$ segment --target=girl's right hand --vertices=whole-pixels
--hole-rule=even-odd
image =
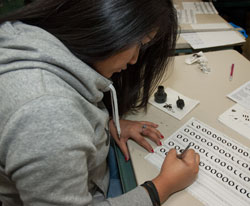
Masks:
[[[177,158],[177,154],[175,149],[171,149],[168,153],[162,165],[160,173],[156,178],[152,180],[158,192],[160,200],[162,204],[171,194],[183,189],[190,185],[195,179],[198,173],[199,169],[200,156],[192,149],[187,150],[184,155],[182,159]]]

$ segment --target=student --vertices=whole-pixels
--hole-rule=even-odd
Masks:
[[[128,112],[146,108],[149,97],[166,70],[166,66],[174,52],[177,26],[175,10],[170,0],[37,0],[14,13],[0,19],[0,159],[0,198],[4,206],[15,205],[74,205],[136,205],[140,206],[159,205],[173,193],[186,187],[194,181],[198,171],[199,157],[191,148],[182,159],[177,158],[175,149],[170,150],[162,166],[161,172],[152,180],[125,194],[112,198],[107,197],[109,182],[109,171],[106,160],[110,144],[110,132],[123,152],[125,159],[130,159],[126,143],[130,137],[152,153],[152,147],[145,139],[145,135],[159,145],[162,135],[157,129],[157,125],[151,122],[126,120],[121,118]],[[118,109],[116,103],[116,91],[118,102]],[[119,110],[120,122],[117,118]],[[108,94],[112,93],[110,101]]]

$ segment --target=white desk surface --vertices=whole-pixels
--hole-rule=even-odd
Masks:
[[[165,137],[163,141],[192,117],[196,118],[231,137],[250,148],[250,140],[240,135],[228,127],[218,121],[218,116],[236,103],[226,97],[226,96],[244,83],[250,80],[250,63],[247,59],[237,52],[233,50],[224,50],[220,51],[204,53],[208,59],[208,64],[211,69],[210,74],[204,74],[198,69],[198,65],[188,65],[184,63],[184,61],[187,55],[181,56],[176,56],[174,62],[169,67],[172,71],[168,78],[163,84],[165,87],[169,87],[186,96],[200,101],[199,105],[180,121],[169,115],[150,105],[149,105],[147,114],[142,113],[128,116],[127,119],[136,120],[144,120],[153,122],[159,124],[159,129]],[[128,144],[137,184],[141,184],[145,181],[154,178],[159,172],[153,165],[143,158],[149,153],[136,143],[131,140],[129,140]],[[183,190],[171,196],[163,205],[168,206],[190,205],[195,206],[201,206],[201,203],[187,192]],[[233,81],[229,81],[230,66],[233,62],[235,66]],[[157,145],[149,140],[154,149]]]

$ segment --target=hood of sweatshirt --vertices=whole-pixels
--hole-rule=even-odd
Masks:
[[[9,72],[17,70],[38,68],[46,70],[55,74],[66,82],[89,101],[93,103],[100,102],[103,97],[103,93],[110,90],[111,81],[100,74],[76,57],[66,48],[62,42],[52,35],[39,27],[28,25],[18,21],[14,22],[6,22],[0,25],[0,75]]]

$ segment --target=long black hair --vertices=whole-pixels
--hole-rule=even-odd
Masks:
[[[25,23],[41,27],[55,36],[65,44],[71,52],[87,64],[92,65],[96,62],[103,60],[135,44],[152,31],[158,31],[155,37],[151,42],[149,47],[141,51],[136,65],[128,65],[127,70],[114,74],[111,78],[117,91],[120,116],[129,111],[135,111],[141,108],[146,108],[148,100],[155,88],[162,78],[169,60],[174,54],[177,31],[177,22],[176,13],[171,0],[36,0],[15,12],[0,19],[0,23],[6,21],[12,21],[19,20]],[[104,101],[107,107],[111,108],[108,99],[106,95]]]

